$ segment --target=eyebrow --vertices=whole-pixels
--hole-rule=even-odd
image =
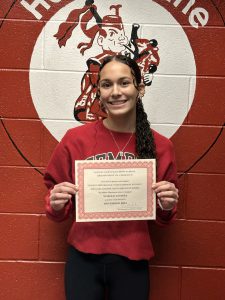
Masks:
[[[116,33],[118,32],[114,29],[111,29],[110,27],[109,31],[112,31]]]
[[[122,77],[117,80],[122,80],[127,79],[132,80],[132,78],[128,77],[124,76],[126,77]],[[112,81],[112,80],[105,78],[107,79],[103,79],[98,82],[107,81]]]

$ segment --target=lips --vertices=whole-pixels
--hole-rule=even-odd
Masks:
[[[121,105],[127,102],[127,100],[114,100],[113,101],[109,101],[107,102],[111,105]]]

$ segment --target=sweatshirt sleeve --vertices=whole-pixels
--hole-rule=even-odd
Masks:
[[[176,188],[177,186],[177,171],[173,146],[172,142],[170,140],[166,139],[159,147],[158,151],[157,152],[157,181],[167,181],[175,184]],[[156,223],[160,225],[167,225],[171,223],[175,219],[177,211],[177,206],[176,206],[171,210],[170,211],[162,210],[157,203],[156,218]]]
[[[57,222],[60,222],[68,218],[73,210],[74,206],[74,196],[61,211],[54,211],[50,205],[50,192],[56,184],[63,182],[68,182],[73,183],[72,168],[72,161],[70,153],[66,144],[66,135],[55,149],[51,157],[45,172],[44,177],[44,182],[48,189],[48,192],[45,198],[45,209],[47,217]]]

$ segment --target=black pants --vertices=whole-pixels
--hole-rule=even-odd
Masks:
[[[149,290],[149,273],[148,262],[144,260],[138,261],[133,261],[121,256],[109,254],[102,255],[86,254],[78,251],[70,246],[68,260],[65,267],[65,282],[66,300],[104,300],[107,293],[107,300],[123,300],[127,299],[132,300],[148,300]]]

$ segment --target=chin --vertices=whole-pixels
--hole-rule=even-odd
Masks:
[[[125,116],[123,117],[128,116],[134,113],[132,112],[134,111],[123,109],[125,110],[120,109],[122,110],[117,109],[119,110],[108,110],[108,114],[112,116],[113,117],[120,117]]]
[[[118,46],[118,48],[114,49],[113,52],[118,53],[120,53],[125,50],[125,47],[123,46]]]

